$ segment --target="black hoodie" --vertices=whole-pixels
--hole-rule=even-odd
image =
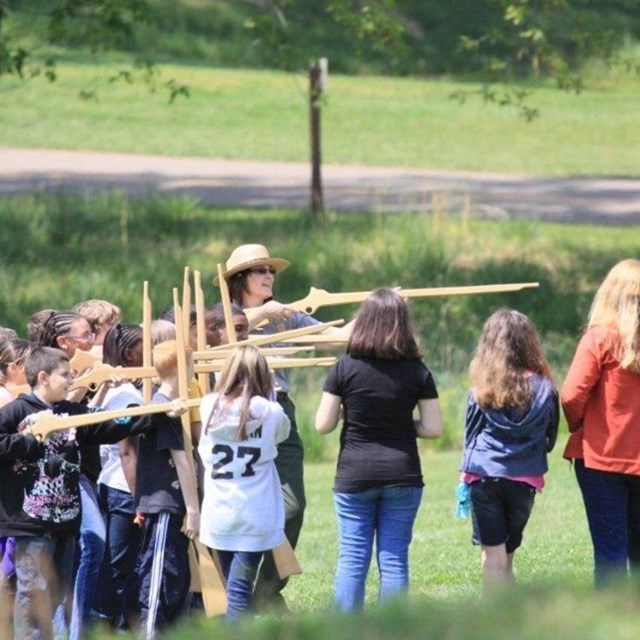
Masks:
[[[86,446],[115,443],[126,437],[139,428],[139,423],[148,420],[147,416],[126,425],[112,421],[108,421],[95,425],[55,432],[40,442],[32,435],[19,433],[28,423],[27,416],[50,409],[56,414],[76,415],[89,412],[88,407],[81,404],[62,401],[50,407],[32,393],[23,395],[0,409],[0,536],[55,536],[73,534],[78,530],[80,519],[80,506],[79,479],[81,452]]]

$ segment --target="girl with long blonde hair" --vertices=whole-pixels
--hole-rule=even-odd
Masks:
[[[562,388],[561,396],[563,408],[571,434],[564,453],[565,458],[573,461],[577,480],[582,494],[594,550],[594,578],[597,586],[640,566],[640,259],[626,259],[613,266],[595,294],[586,331],[581,338]]]
[[[254,583],[263,552],[276,548],[285,541],[284,527],[285,519],[284,501],[274,461],[277,455],[277,445],[289,436],[290,423],[281,406],[274,399],[272,378],[265,358],[256,347],[245,345],[235,349],[228,358],[217,382],[214,393],[202,397],[201,412],[204,429],[198,448],[205,471],[200,540],[209,547],[216,550],[226,582],[227,600],[226,619],[235,621],[251,608]]]
[[[458,497],[470,504],[473,526],[473,544],[480,545],[484,592],[495,586],[515,581],[513,563],[515,551],[521,545],[523,532],[532,511],[536,491],[541,491],[544,484],[544,475],[548,469],[547,454],[553,448],[557,435],[559,413],[558,398],[535,326],[527,316],[515,310],[499,309],[485,323],[470,369],[472,387],[468,401],[465,424],[465,440]]]

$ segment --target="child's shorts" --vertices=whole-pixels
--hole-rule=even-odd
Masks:
[[[477,545],[494,546],[505,544],[507,553],[512,553],[521,545],[524,529],[529,519],[533,507],[535,496],[535,488],[527,483],[503,478],[486,477],[472,483],[470,489],[473,530],[472,542]]]

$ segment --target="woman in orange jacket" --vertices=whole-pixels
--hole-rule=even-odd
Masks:
[[[612,578],[640,568],[640,260],[628,259],[615,264],[597,291],[590,311],[588,326],[579,343],[561,392],[562,405],[571,434],[564,453],[565,458],[573,460],[578,483],[581,490],[594,550],[595,576],[596,585],[601,585]]]

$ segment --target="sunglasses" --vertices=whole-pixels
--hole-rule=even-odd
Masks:
[[[274,275],[278,272],[272,267],[261,266],[263,267],[259,267],[251,269],[250,268],[250,273],[258,274],[261,275],[265,275],[268,273],[272,275]]]

